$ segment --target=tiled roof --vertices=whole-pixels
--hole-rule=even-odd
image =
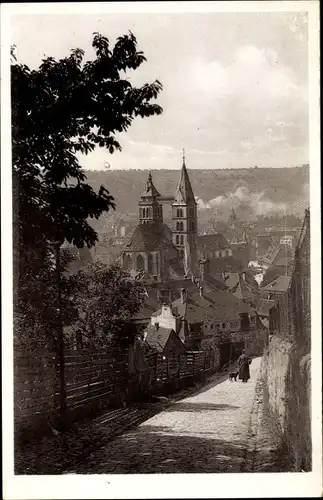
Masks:
[[[240,272],[242,268],[242,262],[236,259],[231,256],[227,256],[227,257],[211,259],[209,263],[209,273],[213,275],[215,275],[225,271],[228,272]]]
[[[269,313],[270,309],[274,306],[275,302],[273,300],[261,299],[260,299],[256,310],[258,315],[260,316],[264,316],[269,317]]]
[[[158,329],[154,326],[150,325],[147,330],[147,335],[145,339],[146,343],[152,348],[157,350],[157,351],[161,352],[163,351],[170,336],[173,331],[173,329],[160,327]]]
[[[230,290],[236,286],[239,282],[239,273],[237,272],[226,272],[224,276],[224,281],[226,285],[229,289]]]
[[[140,320],[150,318],[159,305],[157,301],[153,297],[147,296],[146,295],[142,306],[138,313],[134,316],[133,320]]]
[[[291,276],[280,276],[262,288],[262,291],[268,291],[283,292],[287,291],[291,280]]]
[[[293,253],[292,249],[288,246],[287,245],[283,247],[281,246],[275,247],[271,246],[266,254],[262,259],[265,262],[272,266],[286,265],[286,261],[287,262],[293,259]]]
[[[188,300],[186,314],[186,318],[189,323],[192,323],[200,321],[202,322],[206,317],[215,321],[224,321],[237,320],[240,318],[239,314],[251,312],[252,310],[248,305],[241,300],[237,299],[232,293],[226,291],[222,292],[215,292],[206,294],[202,297],[198,294]]]
[[[151,223],[137,225],[130,237],[128,243],[123,247],[123,251],[147,251],[156,250],[162,247],[171,247],[175,250],[175,247],[172,242],[172,234],[170,229],[164,224],[160,222],[149,222]]]
[[[230,246],[227,240],[222,233],[216,233],[215,234],[205,235],[201,235],[197,236],[197,246],[207,249],[212,250],[224,250],[229,248]]]

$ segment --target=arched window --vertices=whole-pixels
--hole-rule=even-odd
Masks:
[[[180,229],[180,222],[177,222],[176,225],[176,230],[179,231]]]
[[[123,258],[123,263],[124,267],[128,270],[131,270],[132,268],[132,260],[130,255],[124,255]]]
[[[179,244],[179,235],[176,235],[176,244]]]
[[[183,209],[180,209],[180,217],[183,217]]]
[[[146,216],[146,208],[143,208],[143,218],[147,217]]]
[[[180,231],[184,231],[183,230],[184,225],[183,222],[180,222]]]
[[[148,256],[148,274],[153,274],[153,258],[152,254],[149,253]]]
[[[177,217],[180,217],[180,209],[177,209]]]
[[[142,255],[139,255],[137,258],[136,268],[138,271],[141,270],[145,270],[144,259]]]
[[[184,238],[182,234],[180,237],[180,244],[184,244]]]

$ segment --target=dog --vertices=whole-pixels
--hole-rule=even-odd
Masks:
[[[239,372],[237,371],[235,372],[230,372],[229,375],[229,380],[232,381],[233,381],[233,378],[236,382],[238,375]]]

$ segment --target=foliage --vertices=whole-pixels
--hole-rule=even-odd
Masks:
[[[73,326],[74,330],[80,333],[86,342],[97,345],[105,345],[112,341],[119,343],[129,344],[137,335],[136,328],[130,323],[133,316],[139,311],[144,299],[145,290],[139,281],[132,280],[129,274],[117,264],[108,267],[100,262],[96,261],[80,269],[73,277],[75,285],[72,298],[78,312],[78,320]]]
[[[48,240],[62,243],[65,239],[76,246],[93,245],[98,237],[86,218],[98,218],[101,213],[114,206],[113,198],[102,185],[97,194],[86,181],[86,177],[79,164],[77,153],[87,154],[97,146],[107,148],[111,154],[121,147],[115,134],[127,130],[136,116],[144,117],[162,113],[159,105],[150,103],[158,94],[162,87],[159,81],[137,88],[133,87],[128,79],[122,78],[127,70],[138,68],[145,59],[143,53],[137,50],[135,37],[132,33],[119,38],[111,51],[107,37],[94,33],[93,44],[97,59],[83,63],[84,52],[80,49],[72,50],[70,56],[58,61],[51,57],[45,58],[38,70],[31,70],[23,64],[12,64],[12,132],[14,181],[19,189],[19,229],[24,242],[29,246],[37,236],[37,232],[45,235]]]
[[[106,37],[95,32],[92,45],[96,55],[94,60],[84,62],[84,52],[80,49],[73,49],[69,56],[59,60],[49,57],[43,60],[39,68],[34,70],[16,61],[15,46],[11,48],[12,145],[13,179],[14,278],[16,311],[31,323],[46,319],[46,328],[53,326],[55,304],[48,299],[56,296],[52,288],[58,283],[54,278],[52,264],[59,247],[66,241],[80,248],[94,245],[98,237],[96,232],[89,222],[115,206],[114,199],[103,185],[93,190],[80,166],[78,156],[92,151],[97,147],[106,148],[111,153],[122,148],[115,135],[127,131],[136,116],[146,117],[162,113],[162,109],[151,101],[156,99],[162,87],[159,81],[144,85],[140,88],[133,87],[126,75],[128,70],[136,70],[145,60],[143,53],[137,50],[137,41],[132,33],[118,38],[112,49]],[[38,280],[40,285],[37,291]]]
[[[61,317],[63,327],[68,325],[75,321],[77,316],[77,310],[72,300],[73,287],[75,286],[74,281],[67,275],[63,273],[60,278],[60,286],[61,298],[60,311],[57,306],[56,270],[49,251],[45,248],[45,253],[38,262],[39,264],[36,275],[34,276],[35,266],[31,267],[26,266],[24,279],[20,281],[19,294],[15,289],[16,297],[16,304],[17,310],[14,316],[14,343],[16,348],[33,348],[46,347],[50,349],[55,349],[57,341],[57,327]],[[71,261],[73,257],[67,249],[61,249],[61,260],[62,268],[65,268]]]

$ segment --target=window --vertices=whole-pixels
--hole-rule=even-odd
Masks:
[[[148,256],[148,274],[153,274],[153,258],[152,254],[149,253]]]
[[[184,227],[183,222],[178,223],[180,224],[180,231],[184,231],[183,230]]]
[[[145,268],[144,263],[144,259],[141,254],[137,258],[137,270],[144,270]]]
[[[225,329],[226,327],[226,323],[222,323],[222,329]]]
[[[179,235],[176,235],[176,243],[178,246],[179,242]]]
[[[184,257],[184,252],[181,248],[179,251],[180,260],[181,259],[185,258]]]
[[[182,234],[180,237],[180,244],[182,244],[183,246],[184,242],[184,238]]]

